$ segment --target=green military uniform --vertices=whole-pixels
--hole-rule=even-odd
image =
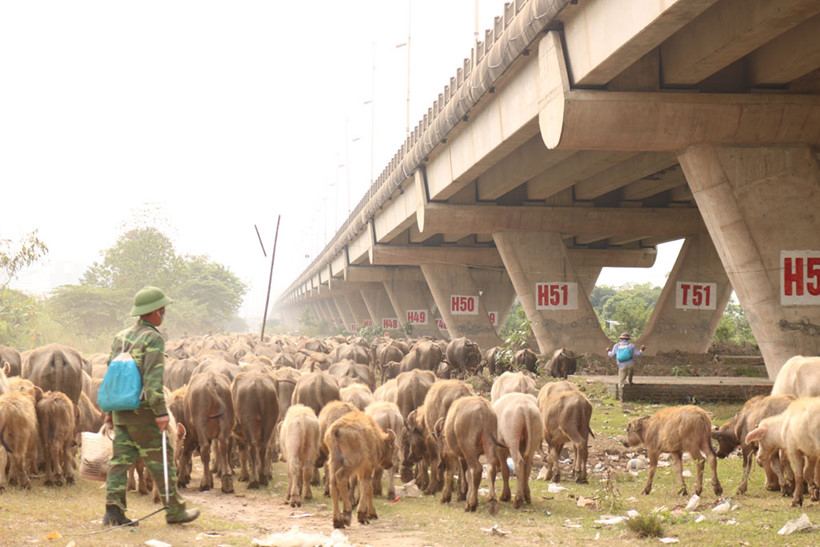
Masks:
[[[155,327],[141,318],[136,325],[117,334],[112,345],[109,363],[123,351],[128,351],[137,363],[143,382],[142,400],[138,409],[131,411],[116,411],[112,413],[114,428],[113,455],[107,476],[106,505],[115,505],[124,511],[126,507],[127,470],[141,456],[164,497],[164,480],[162,446],[162,436],[154,418],[168,415],[163,389],[164,357],[164,339]],[[166,519],[171,522],[179,519],[185,512],[185,502],[178,492],[172,447],[168,443],[168,474],[169,508],[166,513]]]

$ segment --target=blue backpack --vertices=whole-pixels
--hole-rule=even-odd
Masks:
[[[619,344],[617,351],[616,358],[619,363],[629,361],[633,359],[633,355],[632,350],[630,345],[623,346]]]
[[[98,404],[103,411],[108,412],[115,411],[134,410],[139,407],[143,389],[141,376],[136,362],[129,352],[123,351],[113,359],[109,365],[98,392]],[[123,350],[126,343],[123,342]]]

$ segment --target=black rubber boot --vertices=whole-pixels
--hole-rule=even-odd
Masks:
[[[184,509],[181,511],[177,511],[172,514],[169,512],[166,516],[166,522],[169,524],[182,524],[194,521],[200,514],[200,510],[195,508],[193,509]]]
[[[106,511],[103,520],[103,526],[119,526],[124,525],[136,527],[140,524],[127,518],[120,507],[116,505],[106,505]]]

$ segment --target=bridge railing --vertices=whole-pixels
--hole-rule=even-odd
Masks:
[[[529,47],[571,0],[517,0],[505,4],[503,15],[495,17],[493,27],[485,31],[484,40],[477,42],[449,82],[394,156],[372,184],[346,220],[322,251],[277,300],[292,300],[295,287],[314,276],[359,233],[365,228],[367,223],[386,202],[395,190],[419,168],[431,153],[461,121],[467,121],[469,112],[485,94],[491,91],[495,82],[506,72],[517,58],[528,52]]]

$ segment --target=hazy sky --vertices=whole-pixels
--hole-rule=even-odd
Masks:
[[[311,261],[361,198],[370,181],[371,157],[377,176],[405,139],[407,48],[408,26],[407,0],[283,2],[282,1],[176,2],[46,1],[2,2],[0,9],[0,239],[17,239],[34,229],[51,250],[44,261],[24,272],[12,287],[41,294],[60,284],[73,283],[123,232],[122,226],[147,209],[165,219],[158,227],[174,240],[177,253],[203,255],[226,265],[251,287],[242,315],[261,317],[269,267],[253,229],[256,223],[268,248],[272,247],[277,215],[282,215],[272,295],[273,301]],[[471,50],[474,28],[475,0],[411,0],[410,119],[414,127]],[[599,284],[651,281],[660,285],[672,267],[679,245],[662,246],[657,266],[651,270],[605,270]],[[503,0],[479,0],[480,35],[503,10]]]

